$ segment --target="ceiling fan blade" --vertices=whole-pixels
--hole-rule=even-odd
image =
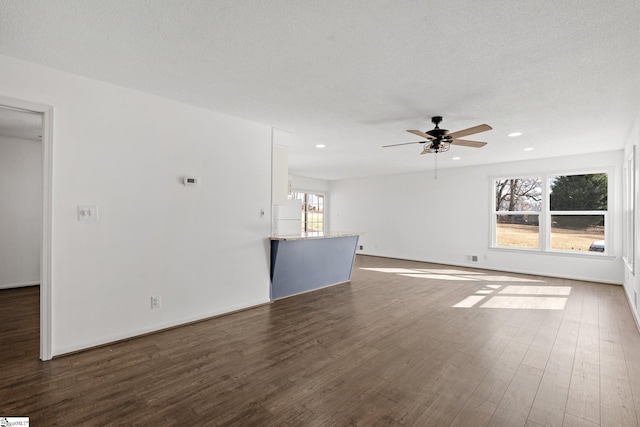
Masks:
[[[430,135],[424,132],[417,130],[407,130],[407,132],[411,133],[418,136],[428,139],[432,139],[434,138]]]
[[[427,141],[415,141],[417,142],[413,142],[394,144],[382,146],[382,148],[385,148],[398,146],[407,145],[418,144],[422,144],[426,142]]]
[[[480,148],[486,145],[488,143],[484,142],[467,140],[455,139],[451,142],[452,145],[456,145],[469,147]]]
[[[469,128],[451,133],[447,134],[450,136],[454,138],[458,138],[478,133],[487,131],[492,130],[492,127],[486,124],[481,124],[483,125],[480,125]]]

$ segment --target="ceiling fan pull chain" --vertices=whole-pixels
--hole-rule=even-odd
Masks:
[[[435,167],[435,180],[439,179],[438,178],[438,164],[437,157],[438,159],[438,155],[437,151],[434,155]]]

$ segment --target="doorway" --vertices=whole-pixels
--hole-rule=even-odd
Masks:
[[[39,285],[40,358],[45,361],[51,359],[51,288],[50,284],[51,232],[51,129],[52,108],[14,99],[0,97],[0,187],[2,200],[0,210],[0,234],[4,238],[0,248],[0,289],[18,288]]]

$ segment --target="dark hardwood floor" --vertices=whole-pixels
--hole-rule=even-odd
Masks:
[[[621,286],[538,277],[363,256],[358,256],[352,282],[289,298],[264,306],[44,362],[38,361],[38,287],[0,291],[0,416],[30,416],[31,425],[168,425],[311,426],[636,426],[640,415],[640,338]]]

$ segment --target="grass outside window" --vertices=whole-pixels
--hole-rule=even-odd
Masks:
[[[589,174],[562,175],[558,174],[538,177],[522,177],[493,180],[494,201],[493,230],[493,247],[530,249],[548,251],[591,252],[607,253],[605,242],[609,225],[607,221],[608,203],[608,177],[606,173],[601,172]]]

